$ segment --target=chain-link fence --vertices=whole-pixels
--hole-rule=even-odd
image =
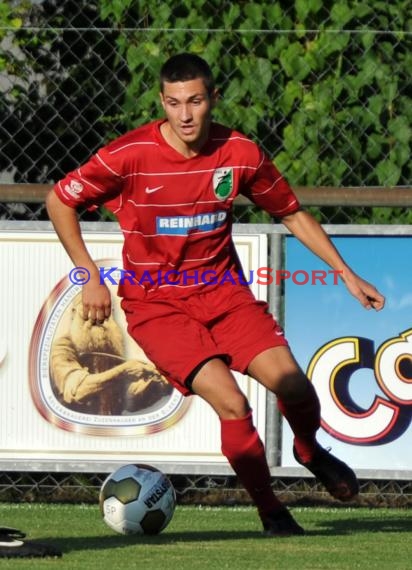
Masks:
[[[410,144],[412,134],[411,75],[412,8],[409,1],[399,0],[389,5],[377,0],[365,4],[352,1],[237,2],[202,0],[178,3],[149,0],[142,2],[100,2],[40,0],[29,2],[22,0],[9,3],[13,10],[0,31],[3,56],[0,60],[0,128],[2,144],[0,151],[0,182],[52,183],[84,161],[104,143],[128,129],[161,115],[158,99],[158,73],[163,60],[176,51],[191,50],[206,57],[214,70],[222,98],[215,113],[216,119],[250,134],[274,159],[293,186],[409,186],[411,181]],[[343,201],[340,206],[312,210],[323,223],[410,223],[410,211],[406,208],[374,209],[373,204],[359,208],[346,207]],[[1,204],[0,215],[3,219],[47,219],[43,206],[18,203]],[[250,206],[238,206],[235,212],[237,222],[268,222],[267,216]],[[84,214],[86,220],[96,219],[96,214]]]
[[[412,62],[412,10],[410,0],[387,3],[375,0],[369,2],[305,0],[260,2],[209,0],[170,2],[144,0],[140,2],[17,0],[0,4],[0,183],[52,183],[82,162],[107,141],[133,127],[159,116],[157,76],[163,60],[177,51],[192,51],[206,57],[214,70],[222,96],[215,118],[250,135],[271,155],[293,186],[370,187],[403,187],[411,185],[410,145],[412,134],[411,74]],[[0,499],[95,500],[104,475],[32,473],[9,473],[0,477]],[[401,204],[396,207],[348,206],[343,197],[340,206],[312,207],[319,220],[326,223],[411,223],[411,210]],[[181,501],[248,501],[232,477],[176,476],[172,478]],[[410,505],[412,495],[410,482],[367,481],[362,483],[362,500],[376,504]],[[47,220],[44,204],[30,200],[2,201],[0,187],[0,220]],[[305,500],[309,495],[323,501],[325,493],[306,479],[278,479],[273,483],[280,497],[289,501]],[[236,222],[268,222],[268,217],[247,204],[235,208]],[[81,215],[85,221],[105,219],[103,210]]]
[[[55,503],[62,502],[72,502],[97,503],[100,489],[108,473],[61,473],[39,472],[24,473],[20,472],[7,472],[0,475],[0,501],[14,501],[29,502],[38,501]],[[232,506],[236,504],[252,505],[249,496],[234,476],[214,476],[197,474],[199,475],[169,475],[175,488],[179,504],[195,504]],[[368,479],[360,482],[360,495],[349,504],[345,502],[345,507],[352,506],[406,507],[412,506],[412,485],[411,481],[381,480]],[[331,498],[321,485],[311,479],[279,477],[273,480],[272,486],[279,499],[290,505],[307,505],[320,504],[342,506],[339,502]]]

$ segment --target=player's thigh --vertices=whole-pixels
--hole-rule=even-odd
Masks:
[[[238,386],[236,380],[224,361],[219,358],[215,358],[209,360],[203,364],[194,377],[191,385],[193,392],[197,394],[210,404],[220,417],[226,419],[231,419],[244,417],[249,412],[249,404],[245,396]]]
[[[250,363],[248,369],[248,373],[271,391],[289,400],[300,400],[303,396],[305,392],[307,383],[307,378],[298,364],[288,346],[278,346],[266,350],[257,355]]]

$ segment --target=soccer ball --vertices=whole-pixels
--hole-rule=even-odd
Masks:
[[[101,488],[99,497],[100,511],[106,524],[115,531],[121,534],[158,534],[168,525],[172,518],[176,504],[176,496],[174,488],[168,478],[160,471],[148,465],[136,464],[130,464],[121,467],[106,478]]]

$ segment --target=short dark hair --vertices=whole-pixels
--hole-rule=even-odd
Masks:
[[[160,84],[161,90],[163,93],[164,82],[172,82],[187,81],[199,78],[203,80],[204,84],[209,95],[212,94],[215,88],[215,81],[210,67],[206,61],[197,55],[189,53],[182,53],[170,57],[163,65],[160,72]]]

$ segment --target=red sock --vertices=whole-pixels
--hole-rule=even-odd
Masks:
[[[251,410],[244,418],[234,419],[221,419],[221,432],[222,452],[226,457],[241,482],[255,503],[260,513],[267,513],[282,509],[284,507],[275,496],[271,487],[271,477],[264,450],[263,444],[253,424]]]
[[[316,433],[320,426],[320,405],[318,397],[312,384],[308,381],[308,387],[304,399],[299,402],[289,403],[278,397],[278,408],[290,425],[295,437],[294,442],[295,448],[300,458],[305,462],[310,461],[313,457],[317,445],[316,440]]]

